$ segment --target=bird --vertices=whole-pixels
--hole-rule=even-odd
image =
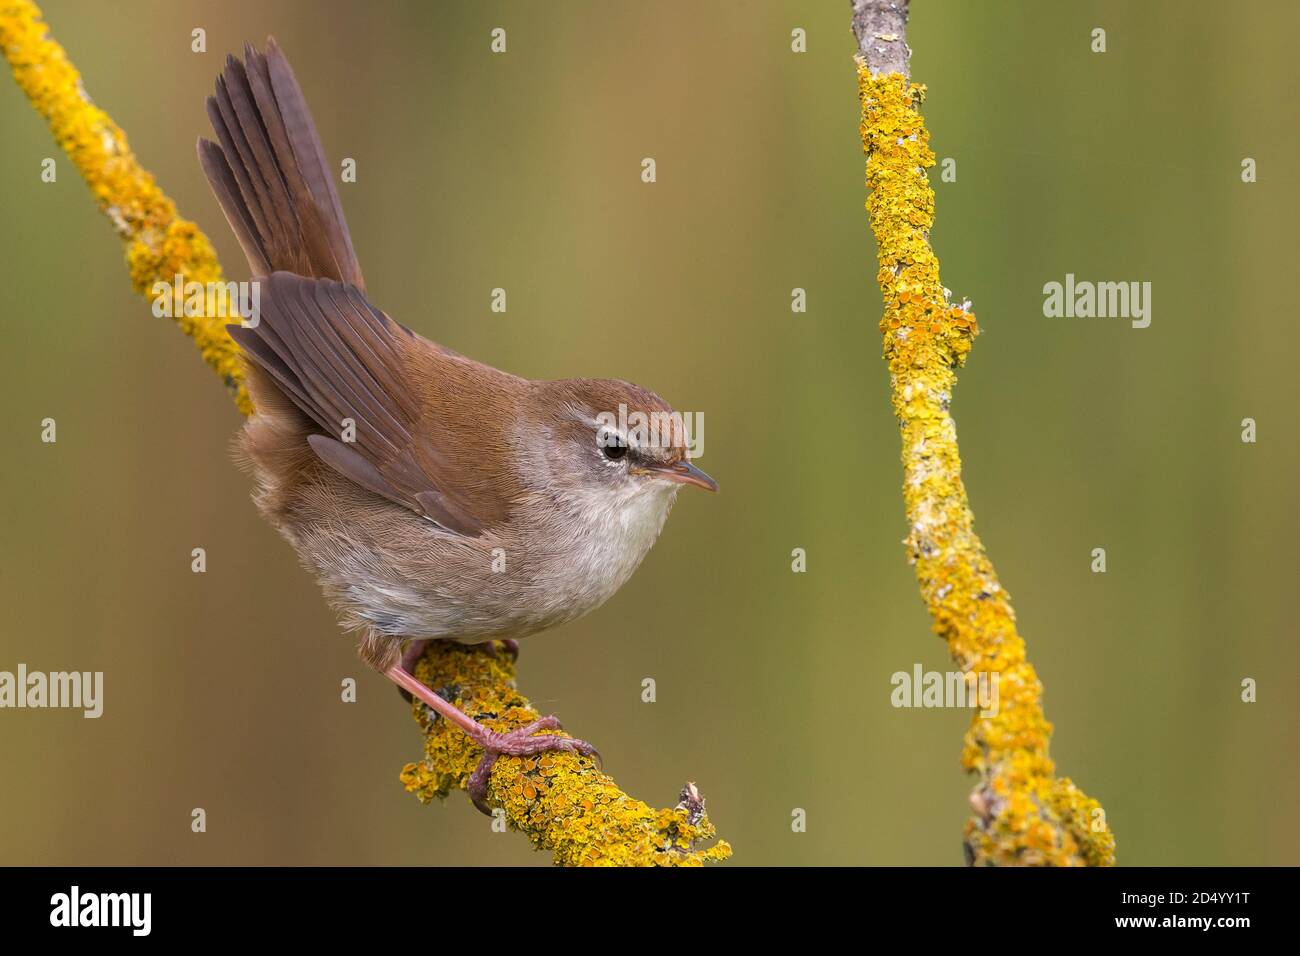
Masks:
[[[254,481],[254,503],[315,576],[366,663],[467,734],[485,753],[466,784],[473,803],[486,814],[486,784],[497,757],[561,751],[600,755],[585,741],[546,732],[561,726],[553,715],[505,734],[480,724],[414,677],[412,668],[429,639],[476,644],[501,640],[517,652],[518,640],[579,617],[602,605],[629,579],[658,537],[679,490],[690,485],[716,492],[717,484],[692,462],[683,417],[656,393],[628,382],[609,379],[530,380],[479,362],[413,332],[371,304],[337,191],[310,109],[288,60],[272,37],[263,52],[246,43],[243,61],[230,54],[205,105],[216,141],[199,137],[200,165],[259,286],[259,314],[226,329],[242,351],[253,410],[237,438],[235,456]],[[662,428],[629,427],[631,421],[664,424]]]

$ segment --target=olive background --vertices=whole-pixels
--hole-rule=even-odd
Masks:
[[[519,682],[538,707],[599,746],[622,788],[659,807],[696,780],[737,864],[959,864],[970,782],[958,765],[965,712],[892,708],[891,673],[948,669],[905,557],[899,444],[876,327],[882,308],[865,202],[849,3],[746,3],[46,2],[42,7],[93,96],[124,127],[140,160],[213,240],[232,278],[246,267],[194,158],[207,95],[227,53],[274,34],[302,80],[331,162],[355,158],[359,180],[339,187],[373,301],[419,333],[527,377],[620,376],[706,418],[703,465],[723,486],[718,497],[685,491],[643,568],[603,609],[524,643]],[[1283,2],[915,2],[908,37],[937,156],[957,159],[957,182],[938,181],[935,241],[947,287],[972,299],[982,330],[952,401],[977,525],[1014,603],[1045,693],[1059,769],[1105,805],[1122,864],[1299,864],[1296,548],[1295,280],[1300,7]],[[15,84],[0,79],[0,276],[4,289],[0,438],[0,670],[104,670],[106,712],[0,710],[0,864],[546,864],[519,834],[496,834],[461,794],[427,808],[402,791],[397,773],[419,754],[419,734],[392,687],[364,667],[292,551],[258,516],[228,450],[240,416],[191,343],[131,291],[117,238]],[[1153,282],[1152,323],[1043,317],[1043,286],[1065,278]],[[58,183],[40,182],[42,158],[58,157]],[[508,290],[508,313],[489,311],[492,288]],[[58,420],[57,445],[39,441],[44,417]],[[340,702],[343,678],[358,678],[359,701]],[[193,547],[207,549],[208,573],[190,572]],[[1242,418],[1258,420],[1258,443],[1240,441]],[[791,313],[792,288],[807,289],[808,313]],[[1240,702],[1242,679],[1258,680],[1258,703]],[[207,29],[207,53],[190,52],[190,30]],[[488,51],[496,26],[507,29],[508,53]],[[642,158],[656,158],[658,182],[640,182]],[[791,549],[807,549],[807,573],[791,573]],[[1258,161],[1258,183],[1241,182],[1242,158]],[[1095,547],[1107,549],[1108,573],[1090,573]],[[207,833],[190,832],[193,807],[207,810]],[[793,28],[807,30],[808,53],[791,53]],[[1093,28],[1107,30],[1107,53],[1090,52]],[[643,678],[657,681],[657,703],[641,702]],[[807,810],[807,833],[791,832],[794,808]]]

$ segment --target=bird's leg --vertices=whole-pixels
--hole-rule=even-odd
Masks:
[[[390,680],[465,732],[485,752],[474,772],[470,776],[467,787],[471,799],[481,812],[489,816],[491,812],[486,802],[486,788],[492,767],[500,755],[527,756],[550,751],[560,751],[600,757],[594,747],[585,741],[551,734],[532,736],[539,731],[559,729],[561,723],[553,716],[546,716],[523,727],[506,733],[494,731],[479,723],[433,691],[402,667],[400,663],[384,672]]]
[[[423,654],[430,639],[412,639],[407,644],[402,653],[400,666],[409,673],[414,674],[415,665]],[[502,650],[509,655],[512,662],[517,661],[519,654],[519,644],[516,639],[501,639]],[[495,642],[489,641],[481,645],[488,654],[495,658],[498,654]],[[403,700],[409,704],[413,701],[410,692],[399,685],[398,691]]]
[[[428,641],[427,639],[413,639],[403,651],[401,659],[401,667],[409,673],[414,673],[415,664],[423,654]]]
[[[413,639],[404,647],[399,666],[408,673],[413,675],[416,663],[423,654],[428,641],[427,639]],[[412,700],[411,693],[399,685],[398,689],[399,694],[406,703],[410,704]]]

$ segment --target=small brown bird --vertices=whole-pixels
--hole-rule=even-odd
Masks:
[[[607,380],[530,381],[471,360],[414,333],[370,305],[337,192],[310,111],[286,58],[271,38],[264,55],[247,45],[244,63],[231,56],[206,106],[218,143],[199,139],[198,152],[206,177],[261,286],[258,322],[228,328],[247,356],[249,388],[257,409],[240,434],[240,458],[255,478],[257,507],[294,547],[348,627],[361,632],[361,658],[464,731],[486,752],[468,788],[481,810],[490,769],[499,754],[526,755],[554,749],[594,753],[589,743],[537,731],[559,727],[553,716],[505,735],[484,727],[416,680],[409,670],[426,640],[511,641],[573,619],[601,605],[630,577],[654,542],[679,489],[686,483],[716,491],[716,483],[688,461],[684,431],[676,426],[653,442],[610,423],[640,413],[650,421],[682,422],[658,395],[626,382]]]

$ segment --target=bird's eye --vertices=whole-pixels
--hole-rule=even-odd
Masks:
[[[628,447],[624,439],[616,432],[607,430],[598,434],[598,443],[602,452],[608,460],[618,461],[624,458],[628,453]]]

